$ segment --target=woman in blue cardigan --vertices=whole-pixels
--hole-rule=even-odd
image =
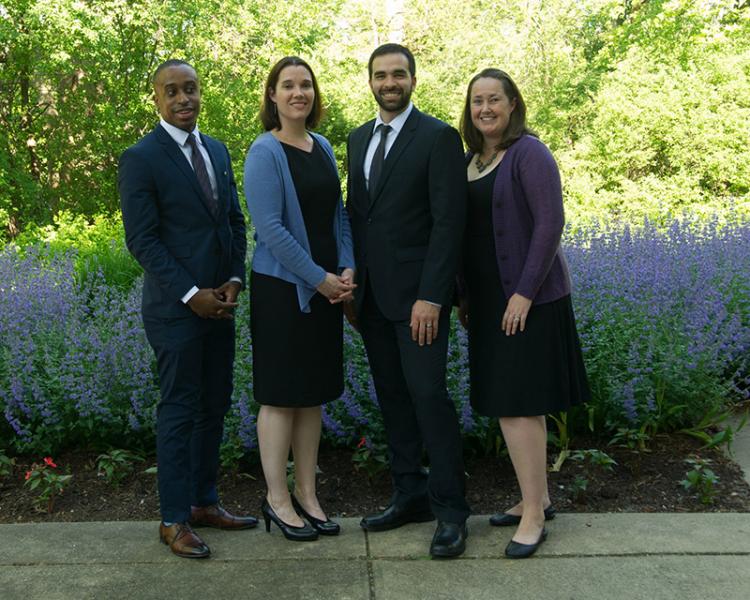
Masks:
[[[317,81],[310,66],[298,57],[285,57],[274,66],[268,76],[260,116],[266,132],[257,138],[247,153],[244,170],[244,186],[247,203],[254,227],[256,244],[252,264],[250,299],[254,398],[261,406],[257,420],[259,449],[268,491],[261,508],[268,532],[273,521],[288,540],[303,541],[317,539],[318,535],[338,535],[340,525],[328,519],[317,499],[315,473],[321,431],[321,404],[339,398],[343,391],[343,340],[341,303],[353,298],[354,263],[349,222],[342,203],[340,182],[332,147],[324,137],[309,131],[319,123],[322,110]],[[287,464],[290,447],[294,458],[295,489],[291,496],[287,487]]]
[[[458,315],[469,334],[469,355],[472,407],[482,415],[498,418],[521,490],[522,502],[490,519],[492,526],[519,526],[505,552],[511,559],[531,556],[546,537],[545,521],[554,517],[546,480],[546,415],[586,401],[589,390],[570,297],[570,275],[560,244],[564,221],[559,168],[549,150],[526,126],[526,107],[517,86],[507,74],[498,69],[485,69],[470,81],[460,127],[468,148],[467,163],[469,195],[463,271],[464,293]]]

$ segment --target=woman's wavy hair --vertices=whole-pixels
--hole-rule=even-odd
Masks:
[[[460,131],[469,151],[474,154],[482,152],[483,146],[483,137],[480,131],[474,126],[471,116],[471,94],[474,83],[481,78],[494,78],[501,82],[505,94],[511,104],[515,98],[515,107],[511,113],[508,125],[504,131],[502,139],[495,149],[499,150],[506,149],[525,134],[536,135],[533,131],[528,128],[526,122],[526,105],[516,84],[506,72],[495,68],[486,68],[473,77],[469,82],[462,116],[460,124]]]
[[[319,124],[323,113],[319,87],[313,70],[307,62],[296,56],[287,56],[278,61],[272,68],[266,81],[264,94],[259,114],[262,124],[265,130],[281,129],[281,124],[275,104],[271,99],[270,92],[276,88],[282,70],[289,66],[301,66],[307,69],[311,75],[314,93],[313,107],[305,122],[307,128],[314,129]]]

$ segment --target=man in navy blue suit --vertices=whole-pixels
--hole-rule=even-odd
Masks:
[[[127,247],[144,269],[142,312],[146,335],[156,355],[162,397],[157,408],[157,462],[161,515],[160,538],[178,557],[207,558],[211,551],[190,525],[242,530],[257,525],[256,518],[233,516],[219,504],[216,486],[223,421],[231,401],[235,335],[233,312],[245,280],[246,229],[243,215],[240,209],[229,154],[224,144],[199,132],[196,123],[200,108],[200,83],[194,68],[182,60],[167,60],[156,69],[153,79],[155,101],[162,120],[154,129],[120,157],[118,182]]]

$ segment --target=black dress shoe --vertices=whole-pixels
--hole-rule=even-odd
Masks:
[[[313,541],[318,539],[318,532],[314,529],[306,524],[302,526],[297,526],[291,525],[281,520],[270,505],[267,499],[264,499],[261,510],[265,523],[266,532],[270,532],[270,522],[272,521],[276,524],[287,539],[293,541]]]
[[[521,515],[514,515],[506,513],[498,513],[491,516],[489,520],[490,525],[495,526],[507,526],[518,525],[521,520]],[[544,509],[544,516],[546,521],[554,519],[556,512],[555,508],[551,505]]]
[[[524,544],[511,540],[505,550],[505,554],[508,558],[517,559],[527,558],[533,555],[541,544],[546,540],[547,534],[547,530],[543,528],[539,538],[536,543],[530,544]]]
[[[430,548],[430,553],[433,557],[444,558],[456,557],[462,554],[465,550],[466,539],[468,535],[466,523],[452,523],[439,521]]]
[[[435,518],[429,507],[423,504],[417,506],[405,504],[391,504],[384,511],[370,515],[365,516],[360,522],[360,526],[367,531],[384,531],[397,528],[408,523],[415,523],[433,521]]]
[[[309,514],[301,505],[293,494],[291,498],[293,506],[300,516],[307,520],[310,524],[319,534],[323,535],[334,536],[340,534],[340,525],[330,519],[324,520],[319,519]]]

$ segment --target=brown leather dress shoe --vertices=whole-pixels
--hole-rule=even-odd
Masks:
[[[177,523],[167,526],[161,523],[159,529],[160,539],[164,544],[168,545],[173,553],[178,556],[186,558],[205,558],[209,557],[211,553],[209,548],[187,523]]]
[[[230,530],[249,529],[257,526],[258,522],[257,518],[250,516],[237,516],[230,513],[217,503],[206,507],[192,507],[190,521],[191,525],[198,527],[212,527],[220,529]]]

